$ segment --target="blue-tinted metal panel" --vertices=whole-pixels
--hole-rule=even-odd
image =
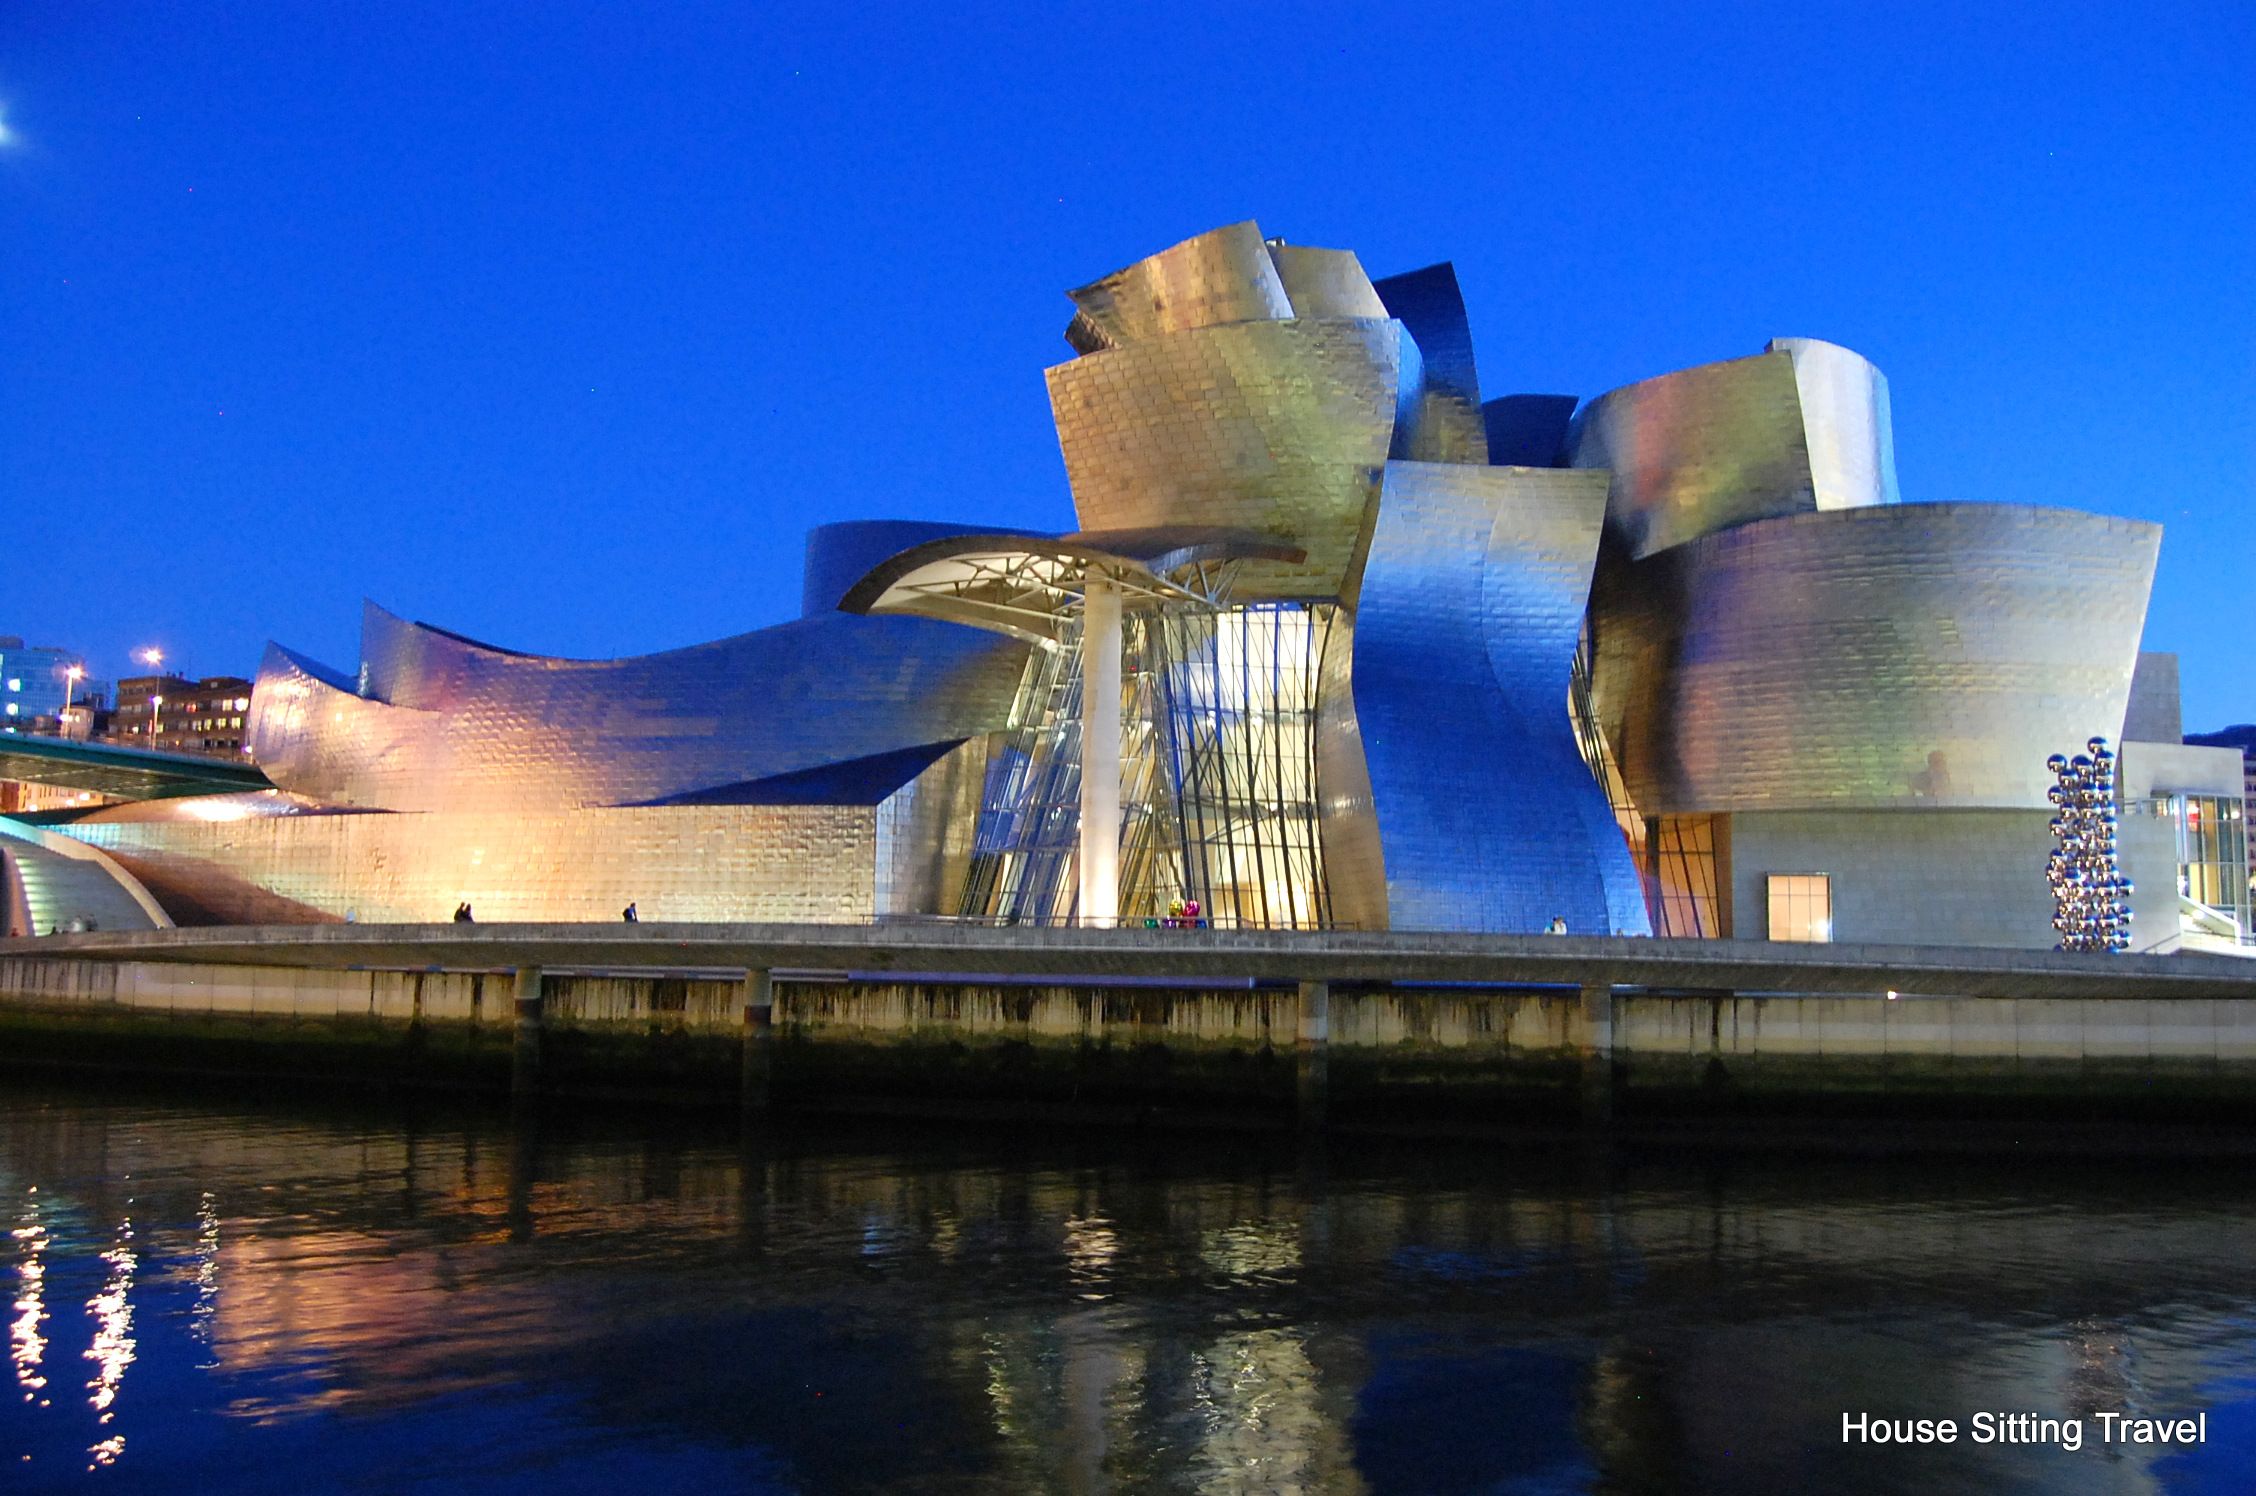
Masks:
[[[1637,875],[1610,808],[1579,754],[1567,710],[1569,678],[1605,512],[1607,478],[1599,473],[1389,462],[1355,625],[1352,691],[1384,865],[1388,922],[1394,928],[1531,932],[1561,916],[1575,932],[1649,931]]]
[[[1403,322],[1420,346],[1430,385],[1451,393],[1477,409],[1481,402],[1469,320],[1452,263],[1445,262],[1378,280],[1373,285],[1388,314]]]
[[[675,795],[655,803],[666,805],[877,805],[905,787],[957,745],[943,742],[736,784]]]
[[[1468,317],[1453,266],[1446,262],[1376,281],[1373,286],[1390,315],[1402,322],[1417,344],[1423,359],[1425,385],[1415,445],[1404,454],[1420,460],[1483,463],[1490,461],[1481,411],[1481,398]]]
[[[1577,397],[1564,395],[1524,394],[1499,397],[1481,406],[1490,463],[1502,466],[1565,467],[1567,434],[1578,403]]]

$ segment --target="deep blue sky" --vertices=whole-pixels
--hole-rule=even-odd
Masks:
[[[2148,646],[2181,651],[2190,728],[2256,718],[2247,624],[2256,395],[2256,12],[2243,3],[2122,6],[1775,7],[1150,5],[1080,8],[384,4],[10,0],[0,7],[0,307],[0,630],[82,648],[105,676],[153,641],[198,672],[249,671],[270,636],[350,667],[361,599],[520,649],[590,655],[637,653],[743,631],[795,611],[802,530],[836,518],[919,515],[1066,528],[1072,515],[1039,371],[1064,357],[1065,289],[1213,225],[1253,216],[1270,235],[1356,249],[1374,275],[1453,258],[1470,301],[1485,392],[1595,392],[1797,333],[1850,344],[1890,375],[1905,497],[2051,503],[2160,520],[2168,527]]]

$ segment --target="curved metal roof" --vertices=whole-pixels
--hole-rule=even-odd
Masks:
[[[1175,602],[1213,604],[1227,585],[1229,568],[1246,560],[1303,561],[1303,548],[1257,532],[1210,526],[1166,526],[1037,537],[1002,532],[948,536],[911,547],[875,566],[847,591],[838,606],[847,612],[915,614],[998,631],[1041,642],[1055,642],[1060,618],[1079,602],[1092,576],[1120,588],[1127,604]]]

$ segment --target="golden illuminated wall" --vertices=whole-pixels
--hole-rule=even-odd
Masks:
[[[180,917],[231,923],[319,922],[343,919],[349,910],[362,922],[444,921],[466,899],[483,921],[615,921],[631,900],[645,920],[860,922],[878,913],[878,821],[884,806],[716,806],[594,809],[533,814],[440,813],[251,815],[221,820],[231,803],[260,797],[231,797],[165,803],[173,818],[76,823],[69,833],[110,853]]]

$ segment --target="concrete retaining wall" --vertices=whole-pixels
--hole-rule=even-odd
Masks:
[[[1402,988],[1328,991],[1318,1041],[1328,1057],[1329,1106],[1341,1117],[1604,1115],[1612,1110],[1879,1109],[1943,1112],[2057,1108],[2256,1116],[2256,999],[2001,999],[1684,996]],[[943,1097],[992,1103],[1071,1101],[1277,1113],[1292,1108],[1303,991],[829,980],[775,985],[774,1096],[783,1103]],[[243,1071],[305,1071],[403,1083],[506,1085],[517,1014],[511,973],[363,971],[0,958],[0,1032],[17,1058]],[[541,1084],[560,1091],[645,1091],[733,1098],[748,1024],[742,979],[550,975],[540,983],[547,1040]]]

